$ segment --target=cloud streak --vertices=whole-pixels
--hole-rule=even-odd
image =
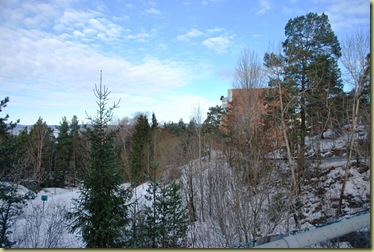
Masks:
[[[259,0],[259,6],[257,12],[256,10],[256,14],[260,15],[264,14],[271,9],[271,8],[270,4],[268,0]]]
[[[204,35],[204,33],[197,29],[196,28],[192,28],[191,31],[188,32],[184,34],[180,35],[177,36],[177,40],[184,41],[188,41],[189,39],[199,37]]]
[[[338,30],[347,29],[360,26],[366,26],[370,21],[370,5],[369,1],[363,0],[352,0],[338,1],[334,0],[330,1],[322,1],[321,2],[325,3],[327,6],[325,13],[328,15],[331,23],[331,25],[334,30]]]
[[[205,46],[211,49],[217,51],[215,52],[222,53],[226,51],[226,50],[229,46],[231,42],[230,39],[230,37],[224,36],[219,36],[217,37],[212,37],[208,39],[206,39],[201,43]]]
[[[195,28],[192,28],[189,32],[177,36],[177,40],[186,42],[190,42],[193,38],[194,39],[202,37],[201,45],[214,51],[220,53],[224,53],[228,47],[232,44],[232,40],[233,36],[231,35],[227,35],[227,33],[224,29],[220,28],[216,28],[206,29],[204,32],[199,30]],[[213,36],[213,34],[217,34],[218,33],[222,33],[222,35],[217,36]]]

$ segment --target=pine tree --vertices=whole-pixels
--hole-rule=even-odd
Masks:
[[[93,128],[87,128],[87,136],[91,143],[90,162],[90,170],[82,180],[79,186],[81,193],[78,199],[73,200],[74,207],[74,211],[68,214],[68,219],[72,220],[71,232],[77,231],[81,233],[87,248],[118,248],[126,246],[126,228],[129,222],[128,217],[128,207],[127,202],[131,195],[130,190],[121,187],[122,179],[122,173],[114,147],[113,142],[116,132],[112,131],[108,131],[108,124],[111,120],[113,115],[113,110],[118,107],[118,103],[114,103],[112,107],[107,108],[108,98],[110,93],[107,88],[102,86],[100,77],[100,87],[95,88],[94,93],[98,100],[97,105],[99,106],[96,117],[88,116]]]
[[[293,115],[294,134],[297,138],[295,144],[298,148],[298,181],[304,169],[305,139],[307,132],[310,127],[317,127],[320,132],[327,126],[327,113],[331,108],[335,98],[342,92],[342,83],[340,79],[340,71],[337,65],[337,61],[341,54],[340,46],[337,38],[332,30],[326,14],[319,15],[314,13],[310,13],[306,15],[297,17],[288,21],[285,28],[285,33],[286,39],[283,43],[284,60],[287,62],[284,69],[284,81],[283,85],[285,97],[285,103],[292,105],[289,111]]]

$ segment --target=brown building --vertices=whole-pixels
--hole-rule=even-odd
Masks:
[[[236,138],[243,139],[253,136],[253,135],[262,136],[264,141],[268,147],[267,149],[272,150],[280,148],[283,144],[281,130],[277,124],[274,115],[270,111],[269,102],[267,98],[275,90],[270,88],[251,88],[247,89],[229,89],[227,97],[221,97],[222,107],[226,108],[227,114],[222,116],[222,120],[221,129],[227,132],[230,130],[234,133]],[[277,102],[275,98],[271,103],[275,106]]]

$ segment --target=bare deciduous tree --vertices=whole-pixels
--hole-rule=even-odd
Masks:
[[[46,146],[50,136],[50,132],[48,127],[45,122],[43,122],[42,118],[39,118],[37,122],[33,127],[31,130],[30,134],[29,151],[30,155],[33,165],[33,178],[39,181],[41,180],[42,172],[44,172],[40,169],[42,168],[42,163],[43,155],[45,152]]]
[[[193,119],[195,120],[197,124],[195,128],[197,136],[198,136],[198,155],[199,169],[200,195],[200,220],[204,222],[205,221],[204,212],[204,176],[202,162],[202,110],[200,106],[200,104],[198,104],[194,109],[193,115]]]
[[[345,74],[347,83],[351,85],[353,93],[352,112],[351,118],[352,122],[352,128],[351,126],[352,133],[350,137],[348,159],[345,168],[344,177],[340,194],[339,202],[338,215],[342,215],[342,207],[345,189],[348,178],[350,165],[354,148],[355,140],[355,130],[358,122],[360,103],[364,89],[365,84],[370,77],[370,33],[360,31],[347,37],[346,39],[342,44],[342,56],[341,61],[345,68],[346,72]]]
[[[237,66],[235,69],[233,87],[243,89],[265,87],[265,77],[261,63],[258,58],[256,53],[250,49],[244,49],[241,54],[237,62]]]

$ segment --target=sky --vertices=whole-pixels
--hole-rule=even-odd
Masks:
[[[181,0],[62,0],[36,1],[0,0],[0,100],[9,95],[10,101],[0,114],[0,118],[8,114],[10,122],[19,119],[21,125],[33,125],[40,117],[50,125],[59,125],[64,115],[69,122],[75,114],[81,123],[88,122],[87,115],[96,116],[97,106],[93,90],[100,82],[100,74],[102,70],[102,83],[110,91],[108,107],[120,99],[119,108],[114,110],[114,119],[131,118],[138,112],[148,113],[150,119],[153,111],[159,123],[183,119],[186,123],[200,112],[203,121],[210,106],[221,105],[220,96],[227,96],[227,90],[232,88],[234,71],[241,53],[244,49],[252,49],[262,60],[264,53],[279,45],[284,39],[284,27],[290,19],[313,12],[327,14],[332,28],[340,41],[357,29],[369,30],[370,24],[370,0]]]

